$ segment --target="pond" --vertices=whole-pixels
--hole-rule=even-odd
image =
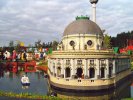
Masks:
[[[31,84],[30,84],[29,88],[25,89],[22,88],[21,82],[21,78],[25,73],[23,72],[14,73],[8,72],[3,72],[5,73],[0,73],[0,90],[9,92],[22,93],[27,93],[25,92],[36,94],[47,95],[48,91],[48,87],[47,80],[48,79],[44,78],[44,72],[27,73],[26,73],[27,75],[29,78]]]
[[[18,93],[31,93],[36,94],[47,95],[48,93],[49,88],[48,87],[48,82],[46,78],[44,78],[44,72],[39,71],[39,72],[26,73],[22,71],[18,71],[17,73],[8,72],[10,71],[0,69],[0,90],[3,91]],[[69,98],[71,98],[83,100],[91,100],[89,99],[98,100],[121,100],[119,99],[130,97],[130,86],[132,82],[133,77],[132,79],[127,81],[113,91],[111,91],[109,90],[108,92],[104,91],[101,93],[100,94],[96,93],[88,93],[84,94],[80,93],[68,93],[60,91],[55,90],[51,88],[52,90],[52,91],[56,92],[58,97],[65,98],[71,99]],[[31,84],[30,84],[29,88],[23,89],[21,83],[21,78],[25,73],[29,78]],[[0,97],[0,100],[9,100],[14,99],[7,97]]]

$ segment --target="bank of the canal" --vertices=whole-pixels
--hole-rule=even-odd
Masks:
[[[57,97],[53,97],[45,95],[34,94],[28,93],[18,93],[8,92],[0,91],[0,100],[62,100],[62,99]]]

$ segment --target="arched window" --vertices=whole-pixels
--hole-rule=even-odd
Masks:
[[[103,67],[101,67],[101,72],[100,70],[101,78],[105,78],[105,68]]]
[[[59,77],[61,74],[61,67],[58,67],[57,70],[57,76]]]
[[[68,66],[65,70],[65,76],[66,78],[70,77],[71,73],[70,68]]]
[[[95,76],[95,69],[94,68],[90,68],[89,72],[89,76],[90,78],[94,78]]]
[[[81,77],[80,78],[82,77],[83,69],[81,68],[77,68],[77,77]]]

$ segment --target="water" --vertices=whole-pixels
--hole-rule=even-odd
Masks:
[[[130,98],[131,96],[131,88],[132,78],[128,79],[130,80],[127,80],[117,87],[115,89],[111,90],[104,91],[104,90],[100,92],[88,92],[84,93],[76,92],[63,92],[59,90],[52,88],[53,91],[57,93],[58,97],[63,98],[67,98],[65,99],[72,100],[70,99],[75,100],[122,100],[124,98]],[[133,78],[133,75],[132,76]]]
[[[48,91],[48,87],[47,80],[48,79],[44,78],[44,74],[43,72],[27,73],[27,77],[28,76],[31,83],[28,89],[23,89],[21,83],[21,78],[25,73],[21,71],[20,71],[16,74],[17,73],[6,72],[6,69],[5,71],[0,68],[0,90],[9,92],[22,93],[27,93],[25,92],[36,94],[47,95]],[[53,89],[54,92],[56,92],[58,97],[64,98],[68,98],[70,100],[70,98],[74,98],[72,100],[104,100],[121,100],[122,98],[126,98],[130,97],[130,89],[131,81],[133,80],[128,80],[120,86],[114,90],[110,92],[109,91],[107,92],[103,91],[103,92],[99,94],[97,93],[88,93],[84,94],[80,93],[68,93],[60,91],[55,90]],[[5,97],[0,97],[0,100],[15,100],[15,98]],[[20,100],[27,100],[25,99],[17,99]]]
[[[28,89],[23,89],[21,83],[21,78],[24,73],[25,72],[20,72],[16,74],[17,73],[5,72],[4,72],[2,77],[0,77],[0,90],[9,92],[22,93],[27,93],[25,92],[36,94],[47,95],[48,89],[47,80],[48,79],[44,78],[44,74],[43,72],[27,73],[27,75],[29,78],[31,84],[30,85]]]

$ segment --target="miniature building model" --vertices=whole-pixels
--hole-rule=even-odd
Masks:
[[[127,79],[131,72],[130,69],[130,60],[128,55],[124,54],[116,54],[112,51],[114,50],[104,49],[103,43],[104,44],[102,31],[98,25],[87,17],[86,16],[82,16],[80,17],[76,17],[76,20],[69,24],[65,29],[63,35],[62,40],[59,45],[57,51],[53,51],[53,54],[49,56],[48,62],[48,66],[49,68],[48,72],[50,79],[50,83],[53,88],[58,89],[64,91],[72,91],[70,90],[82,92],[88,91],[103,90],[103,89],[107,90],[111,88],[114,88],[117,84],[118,83],[122,83],[122,81]]]

